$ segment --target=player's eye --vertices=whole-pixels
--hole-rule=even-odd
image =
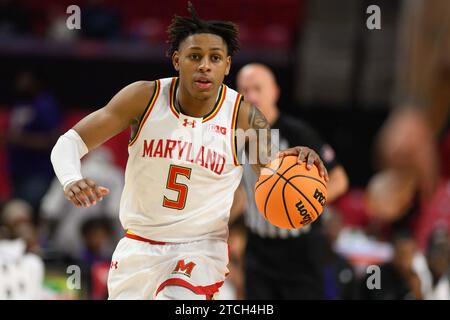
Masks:
[[[190,57],[192,60],[199,60],[200,59],[200,55],[195,53],[193,54],[191,54]]]
[[[213,62],[217,62],[221,61],[221,56],[219,55],[213,55],[211,58],[211,59]]]

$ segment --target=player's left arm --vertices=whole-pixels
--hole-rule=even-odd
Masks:
[[[250,129],[255,130],[255,134],[251,134],[245,135],[245,144],[257,144],[255,149],[257,152],[256,158],[256,163],[251,163],[252,167],[259,177],[261,169],[267,165],[277,157],[282,157],[290,155],[298,156],[298,163],[306,162],[307,166],[307,169],[311,169],[314,164],[319,168],[319,173],[327,182],[329,179],[327,171],[321,159],[317,153],[309,147],[303,146],[297,146],[278,152],[275,145],[271,142],[271,131],[269,123],[264,116],[255,105],[242,101],[238,115],[237,128],[246,131]],[[265,143],[260,143],[260,139],[265,139]]]

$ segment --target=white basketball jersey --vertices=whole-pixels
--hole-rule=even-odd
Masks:
[[[174,105],[179,78],[167,78],[155,81],[155,91],[141,119],[135,135],[130,141],[128,150],[129,154],[125,175],[125,184],[121,200],[120,219],[124,228],[148,239],[167,242],[185,242],[206,239],[217,239],[226,240],[228,236],[228,219],[235,191],[239,184],[242,176],[242,168],[238,163],[233,131],[237,123],[237,116],[242,96],[223,84],[219,90],[217,101],[212,111],[202,118],[191,117],[178,112]]]

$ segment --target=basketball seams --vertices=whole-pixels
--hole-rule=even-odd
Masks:
[[[325,189],[326,187],[326,185],[320,180],[316,178],[310,176],[304,175],[296,175],[296,177],[302,177],[314,180],[322,184]]]
[[[310,176],[304,175],[298,175],[295,177],[302,177],[314,180],[318,182],[323,185],[324,188],[326,188],[326,185],[320,180],[316,178]],[[287,170],[280,174],[275,170],[270,168],[266,168],[270,170],[275,174],[282,175],[288,171],[292,166],[287,169]],[[273,176],[272,174],[270,177],[259,184],[258,187],[263,183],[265,182]],[[277,170],[278,170],[281,165],[280,163],[280,165]],[[285,177],[284,179],[286,179]]]
[[[264,183],[274,176],[274,174],[271,175],[263,181],[256,186],[255,189],[255,190]],[[277,169],[274,173],[277,172],[282,165],[283,161],[284,161],[285,157],[283,157]],[[266,168],[272,170],[272,171],[274,170],[270,168]]]
[[[317,219],[320,216],[319,211],[309,198],[291,182],[292,179],[297,178],[303,178],[310,179],[314,181],[319,182],[322,186],[326,188],[326,185],[320,180],[316,178],[306,175],[297,175],[287,178],[284,175],[298,164],[297,162],[290,166],[283,172],[277,172],[282,166],[285,157],[284,156],[276,170],[269,167],[266,168],[274,173],[264,180],[255,187],[255,191],[263,184],[272,178],[275,174],[279,176],[273,184],[270,189],[265,200],[264,207],[264,216],[267,221],[268,219],[267,214],[267,208],[271,194],[281,178],[285,181],[285,185],[282,188],[281,192],[284,209],[289,222],[292,228],[296,228],[290,217],[290,213],[288,209],[285,197],[286,186],[289,184],[296,191],[307,201],[314,211],[315,217],[313,221]]]
[[[301,175],[298,175],[291,177],[287,180],[283,177],[286,182],[287,183],[289,184],[303,196],[306,200],[313,208],[314,209],[316,214],[316,218],[320,217],[319,216],[319,213],[315,206],[312,203],[304,193],[297,188],[294,184],[289,181],[292,179],[298,177],[302,177],[309,178],[306,176]],[[284,198],[284,193],[283,196]]]
[[[286,203],[286,201],[284,195],[285,189],[288,184],[286,182],[285,185],[283,187],[282,191],[282,195],[283,203],[285,210],[284,210],[289,222],[294,229],[296,228],[292,222],[290,216]]]
[[[316,217],[320,217],[318,211],[314,205],[311,202],[304,194],[303,192],[302,192],[290,182],[291,179],[297,177],[301,177],[316,180],[315,178],[303,175],[298,175],[291,177],[287,180],[283,175],[293,167],[297,164],[294,164],[281,174],[275,171],[273,173],[279,175],[279,177],[277,181],[276,181],[274,185],[269,192],[268,197],[267,195],[266,202],[264,207],[264,211],[266,210],[267,202],[269,198],[271,192],[276,183],[282,178],[284,179],[286,183],[288,183],[296,190],[308,201],[315,211],[316,213]],[[266,219],[267,217],[266,212],[264,212]],[[268,168],[268,169],[273,170],[273,169]]]
[[[269,169],[273,171],[274,171],[274,175],[275,173],[279,175],[278,179],[275,182],[269,191],[268,196],[267,194],[266,200],[264,206],[264,215],[267,220],[267,215],[266,210],[268,201],[270,197],[270,195],[276,185],[281,178],[285,178],[281,175],[287,172],[291,169],[296,166],[296,163],[294,164],[288,168],[281,174],[280,174],[272,169],[268,168]]]

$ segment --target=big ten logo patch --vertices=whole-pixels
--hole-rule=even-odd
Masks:
[[[227,131],[226,127],[221,126],[213,124],[209,124],[208,129],[209,132],[212,132],[224,135],[226,135],[226,131]]]
[[[186,263],[185,262],[184,260],[179,260],[176,265],[175,269],[173,270],[172,274],[180,274],[184,275],[188,277],[191,277],[191,274],[193,270],[196,265],[194,262],[190,262]]]
[[[301,222],[304,226],[305,225],[309,224],[312,220],[311,216],[310,215],[307,211],[307,210],[301,200],[296,204],[296,207],[302,218]]]
[[[313,196],[317,201],[318,199],[318,201],[323,207],[326,203],[326,199],[322,191],[316,188],[316,189]]]

